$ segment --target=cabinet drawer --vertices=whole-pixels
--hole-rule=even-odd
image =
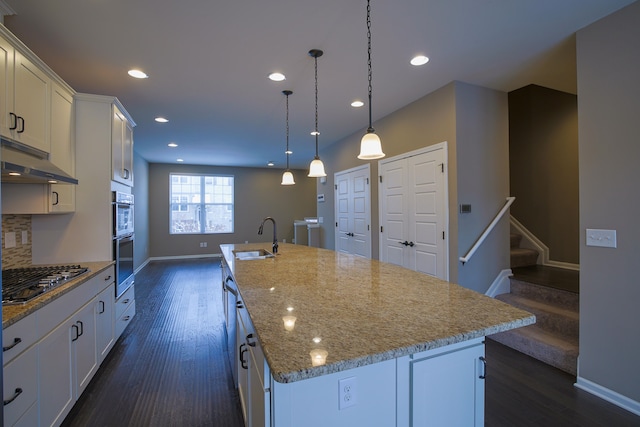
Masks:
[[[131,304],[135,302],[135,295],[134,284],[116,301],[115,318],[119,319],[122,315],[128,308]]]
[[[5,366],[3,372],[4,380],[3,389],[5,404],[4,409],[4,425],[13,426],[36,401],[37,397],[37,346],[32,346],[31,348],[17,357]],[[5,402],[11,400],[10,404]]]
[[[39,338],[36,325],[36,317],[35,313],[24,318],[3,330],[2,336],[3,354],[3,365],[7,365],[11,360],[34,344]]]
[[[116,318],[116,337],[120,337],[127,326],[133,318],[135,314],[135,300],[133,300],[128,304],[128,308],[123,312],[122,316]]]
[[[79,285],[69,292],[54,300],[41,308],[37,311],[38,319],[38,332],[41,337],[45,336],[57,326],[67,319],[69,316],[77,311],[97,295],[96,286],[91,282],[97,279],[101,281],[99,277],[94,277]]]
[[[115,282],[115,268],[113,265],[98,274],[95,279],[95,283],[96,285],[95,290],[97,294],[101,292],[108,286]],[[115,299],[115,290],[113,296]]]

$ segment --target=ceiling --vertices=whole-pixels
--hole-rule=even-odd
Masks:
[[[315,152],[314,139],[310,134],[315,125],[314,60],[307,54],[310,49],[323,49],[324,55],[318,59],[318,123],[320,149],[355,133],[363,133],[368,124],[368,106],[357,109],[350,106],[352,99],[367,100],[366,0],[243,0],[227,1],[195,0],[182,1],[168,0],[4,0],[16,14],[5,18],[5,25],[78,92],[117,96],[137,124],[134,131],[135,151],[150,163],[175,163],[179,157],[187,164],[264,167],[271,159],[277,168],[285,168],[285,89],[294,91],[289,100],[291,166],[306,169]],[[508,92],[532,83],[576,94],[575,31],[634,1],[630,0],[414,0],[371,1],[373,116],[374,121],[455,80]],[[417,68],[408,61],[418,53],[428,56],[431,62]],[[139,68],[150,76],[140,81],[126,75],[130,68]],[[288,78],[279,84],[266,78],[273,70],[283,72]],[[153,121],[157,115],[170,120],[163,125]],[[178,143],[178,148],[168,148],[168,142]]]

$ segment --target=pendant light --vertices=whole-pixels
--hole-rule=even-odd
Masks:
[[[282,177],[281,185],[294,185],[295,183],[293,174],[289,168],[289,157],[291,153],[289,149],[289,96],[293,92],[290,90],[285,90],[281,92],[286,96],[286,152],[286,169],[283,174]]]
[[[368,49],[368,74],[369,124],[366,134],[362,137],[361,142],[360,154],[358,156],[359,159],[368,160],[383,158],[385,155],[382,151],[380,139],[372,127],[372,76],[371,53],[371,19],[370,15],[371,9],[370,4],[370,0],[367,0],[367,27]]]
[[[323,162],[320,160],[318,152],[318,134],[319,136],[318,127],[318,81],[317,62],[317,58],[323,55],[323,50],[313,49],[309,51],[309,55],[314,58],[315,62],[315,129],[313,133],[315,136],[315,148],[316,150],[314,160],[310,164],[308,177],[326,177],[326,175]]]

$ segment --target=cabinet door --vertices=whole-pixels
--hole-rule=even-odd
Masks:
[[[71,327],[75,321],[70,319],[64,322],[45,337],[39,344],[39,388],[40,424],[47,425],[60,424],[75,402],[72,371],[73,367],[72,351],[73,347],[72,339],[76,334],[76,329]]]
[[[29,146],[50,153],[49,124],[50,86],[51,82],[46,74],[18,52],[15,52],[14,81],[14,113],[20,118],[17,127],[13,132],[13,138]]]
[[[411,419],[412,425],[441,425],[466,427],[484,425],[484,369],[482,357],[484,357],[484,344],[474,346],[430,357],[413,360],[411,364],[412,379],[411,384]]]
[[[115,318],[114,299],[115,293],[114,284],[111,284],[98,295],[96,302],[96,342],[98,357],[98,364],[102,362],[111,349],[115,341]]]
[[[133,186],[133,130],[129,122],[126,120],[123,131],[124,132],[123,139],[123,178],[128,186]]]
[[[236,328],[236,352],[238,363],[238,389],[243,417],[245,421],[245,425],[249,425],[249,420],[248,416],[249,412],[249,382],[248,365],[250,357],[246,342],[246,337],[247,333],[243,324],[241,312],[242,308],[238,308],[236,317],[237,321]]]
[[[64,171],[75,177],[75,145],[73,135],[73,94],[57,83],[52,83],[51,92],[51,107],[50,111],[51,119],[51,147],[50,158],[51,162]]]
[[[98,364],[97,360],[96,341],[96,323],[95,300],[86,306],[74,317],[75,321],[75,325],[80,329],[77,338],[73,341],[74,347],[74,356],[75,368],[74,383],[75,391],[74,398],[77,399],[85,389],[97,369]]]
[[[13,426],[36,401],[37,397],[37,346],[32,346],[31,348],[17,357],[5,366],[3,371],[4,381],[3,385],[4,397],[4,425]]]
[[[50,213],[70,213],[75,212],[76,206],[76,186],[68,184],[49,184],[48,209]]]
[[[0,135],[11,137],[11,132],[10,127],[14,124],[9,112],[13,112],[13,89],[14,49],[12,45],[4,38],[0,37]]]

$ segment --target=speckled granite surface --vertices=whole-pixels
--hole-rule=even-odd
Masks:
[[[274,379],[279,382],[288,383],[399,357],[535,323],[535,315],[454,284],[393,265],[327,250],[282,243],[276,258],[241,261],[234,259],[233,251],[260,248],[271,250],[270,244],[240,244],[236,245],[221,245],[222,252],[250,315]],[[327,351],[326,364],[313,367],[310,354],[314,349]],[[283,316],[297,317],[292,331],[285,330]]]
[[[106,262],[82,262],[81,266],[89,268],[89,273],[78,277],[36,298],[25,304],[17,305],[3,305],[2,310],[2,328],[4,329],[37,310],[52,301],[58,298],[76,287],[92,278],[112,265],[114,261]]]

